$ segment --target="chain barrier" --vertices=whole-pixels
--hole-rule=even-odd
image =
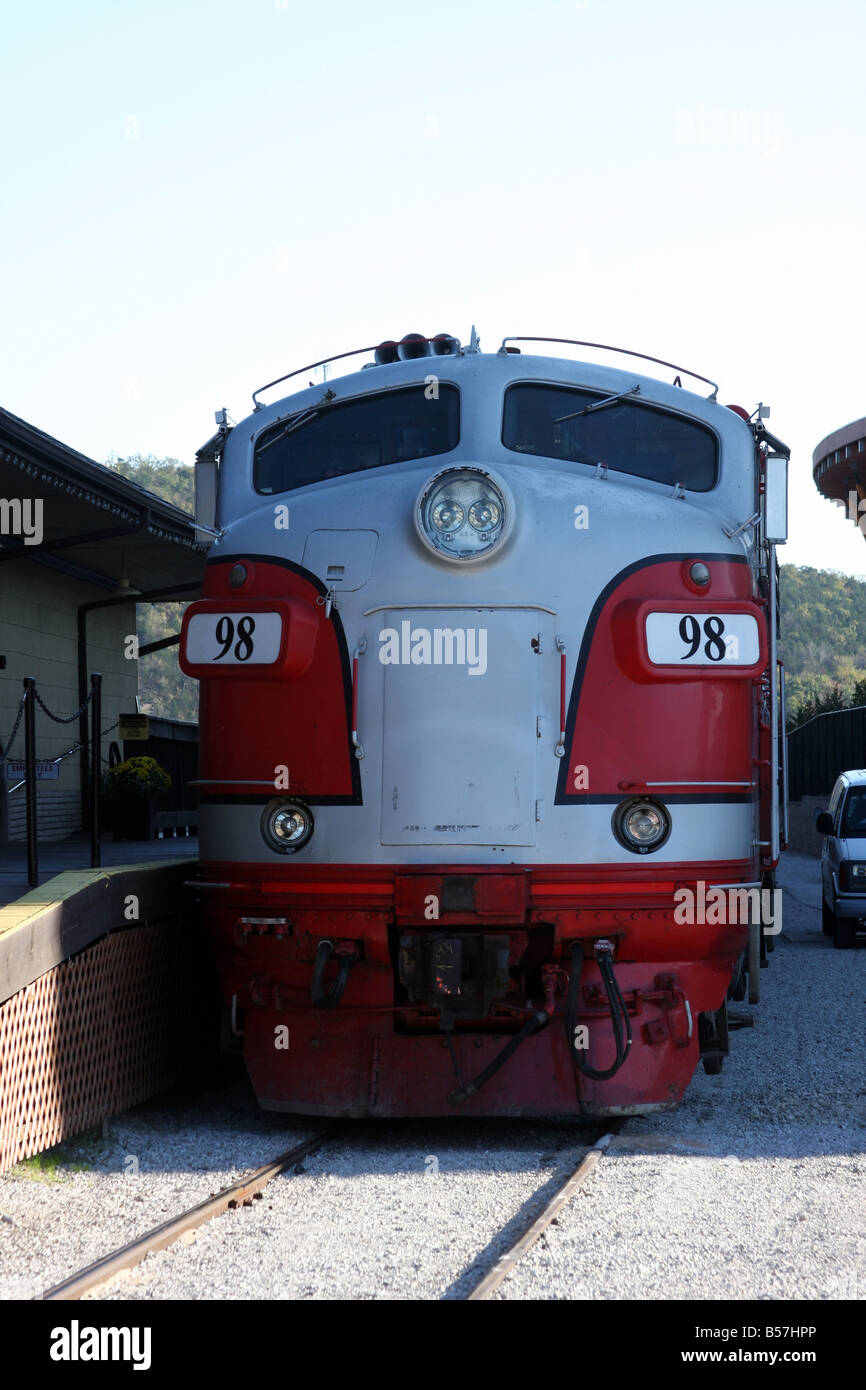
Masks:
[[[33,691],[36,701],[50,719],[59,723],[71,723],[83,713],[93,698],[93,688],[91,690],[77,710],[69,716],[65,717],[54,714],[45,704],[34,684]]]
[[[52,722],[62,725],[69,725],[84,715],[89,705],[93,703],[92,723],[97,733],[90,749],[92,772],[87,798],[91,807],[91,867],[99,867],[101,860],[101,841],[99,783],[101,775],[99,749],[102,734],[101,711],[101,675],[93,674],[89,692],[75,711],[67,716],[59,715],[50,709],[40,695],[34,678],[26,677],[14,727],[5,749],[0,744],[0,754],[5,762],[16,738],[23,713],[27,714],[26,730],[25,777],[9,790],[14,791],[26,785],[26,810],[28,881],[31,888],[36,887],[39,881],[38,856],[38,826],[36,783],[39,773],[35,745],[35,705],[39,706]],[[85,717],[84,742],[75,744],[57,757],[44,761],[55,769],[68,757],[79,751],[87,751],[86,715]],[[82,794],[86,787],[87,766],[82,765]],[[8,789],[3,786],[4,800]]]
[[[72,715],[66,717],[56,715],[48,709],[35,686],[34,693],[37,702],[49,718],[58,723],[64,724],[72,722],[82,714],[93,698],[93,692],[92,688],[84,701]],[[17,714],[12,732],[5,747],[0,743],[0,760],[8,759],[20,726],[26,704],[26,690],[20,697]],[[103,738],[119,726],[119,718],[113,724],[101,730]],[[83,746],[78,744],[78,750]]]
[[[22,719],[26,702],[26,693],[23,693],[20,699],[18,711],[12,733],[5,747],[0,746],[0,757],[4,760],[8,758]]]

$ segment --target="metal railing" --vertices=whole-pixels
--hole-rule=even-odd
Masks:
[[[24,722],[24,778],[8,791],[7,796],[24,785],[26,801],[25,813],[27,848],[28,881],[30,888],[38,885],[37,763],[35,741],[35,717],[37,703],[52,721],[62,724],[70,723],[84,715],[89,704],[91,708],[90,755],[90,794],[91,867],[99,867],[101,863],[101,783],[100,770],[101,734],[101,698],[102,674],[93,672],[90,677],[90,691],[77,710],[67,716],[58,715],[49,709],[40,695],[35,678],[29,677],[23,679],[23,690],[13,730],[5,749],[0,748],[0,758],[7,759],[23,716]],[[55,767],[83,747],[80,741],[51,762]]]
[[[82,744],[76,743],[63,753],[54,759],[37,760],[46,763],[51,763],[52,766],[58,766],[68,758],[81,750]],[[22,777],[20,781],[7,788],[7,795],[11,795],[26,785],[26,778]]]

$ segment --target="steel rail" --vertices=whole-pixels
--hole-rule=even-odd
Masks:
[[[585,1154],[577,1166],[519,1237],[500,1258],[466,1297],[466,1301],[478,1301],[490,1298],[506,1277],[543,1234],[577,1190],[586,1180],[597,1166],[610,1142],[620,1130],[617,1123],[598,1140]]]
[[[271,1180],[325,1143],[336,1138],[343,1131],[331,1130],[317,1134],[193,1207],[168,1220],[130,1243],[111,1252],[43,1293],[39,1298],[44,1301],[76,1300],[93,1289],[109,1282],[121,1272],[138,1264],[150,1253],[164,1249],[190,1230],[194,1230],[227,1210],[250,1202]]]

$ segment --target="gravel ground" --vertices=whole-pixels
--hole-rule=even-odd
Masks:
[[[225,1081],[193,1094],[179,1093],[139,1107],[107,1122],[104,1138],[91,1134],[69,1142],[0,1176],[0,1299],[31,1298],[95,1260],[192,1205],[316,1132],[315,1121],[268,1115],[258,1109],[245,1077],[229,1075]]]
[[[817,860],[790,854],[783,859],[784,931],[764,973],[755,1029],[736,1032],[722,1076],[697,1075],[678,1112],[629,1120],[586,1185],[499,1290],[498,1298],[691,1298],[844,1299],[866,1297],[866,1090],[862,1057],[866,951],[837,952],[819,930]],[[275,1179],[251,1208],[225,1214],[104,1289],[101,1297],[122,1299],[319,1298],[460,1298],[467,1293],[561,1181],[597,1132],[574,1124],[454,1121],[354,1125],[344,1138],[303,1161],[302,1170]],[[316,1123],[258,1113],[245,1082],[237,1080],[186,1103],[144,1106],[111,1122],[108,1141],[65,1146],[64,1153],[90,1165],[86,1171],[60,1169],[50,1184],[13,1174],[0,1178],[0,1297],[27,1297],[314,1132]]]
[[[459,1297],[471,1290],[489,1266],[516,1237],[540,1193],[551,1195],[584,1148],[575,1143],[578,1127],[552,1122],[532,1126],[509,1122],[450,1121],[354,1126],[343,1144],[328,1147],[303,1162],[304,1173],[281,1176],[268,1186],[261,1201],[200,1229],[193,1244],[152,1255],[134,1273],[105,1292],[110,1298],[171,1298],[370,1299]]]
[[[866,1299],[866,1069],[864,1065],[864,1003],[866,999],[866,950],[862,938],[855,952],[836,951],[820,929],[818,860],[789,853],[782,860],[783,933],[762,976],[762,1001],[755,1009],[756,1027],[732,1034],[731,1054],[720,1076],[707,1076],[700,1067],[680,1109],[669,1114],[630,1120],[591,1180],[500,1289],[498,1298],[659,1298]]]

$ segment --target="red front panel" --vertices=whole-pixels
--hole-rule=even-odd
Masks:
[[[408,874],[398,867],[298,866],[291,874],[283,867],[202,865],[202,880],[230,885],[202,891],[210,911],[227,1004],[234,995],[244,1021],[244,1052],[257,1093],[264,1106],[313,1113],[368,1115],[605,1113],[674,1105],[682,1095],[698,1062],[698,1014],[719,1009],[746,938],[745,924],[683,925],[675,919],[675,890],[703,879],[732,883],[750,878],[750,863],[666,866],[664,880],[644,862],[612,881],[606,867],[515,869],[426,866]],[[464,1081],[476,1077],[505,1045],[525,1014],[527,982],[543,960],[556,966],[555,1011],[551,1024],[531,1037],[479,1093],[456,1109],[447,1100],[457,1081],[435,1008],[408,999],[396,980],[398,945],[403,933],[468,931],[501,934],[512,943],[513,988],[486,1019],[460,1019],[453,1039]],[[589,1030],[585,1060],[597,1070],[608,1066],[615,1055],[609,1008],[591,946],[601,936],[616,945],[616,976],[629,1008],[634,1042],[626,1062],[611,1080],[597,1083],[576,1069],[565,1036],[566,991],[573,944],[581,941],[585,953],[577,1020]],[[313,1007],[311,983],[318,947],[325,939],[355,959],[337,1008]],[[340,955],[331,957],[322,984],[329,991],[337,979]],[[424,913],[432,898],[447,907],[433,922]]]
[[[205,667],[188,662],[182,640],[180,664],[184,672],[200,679],[200,772],[202,795],[227,795],[282,790],[311,802],[361,802],[360,780],[350,741],[351,681],[345,636],[337,612],[325,620],[322,584],[299,566],[243,557],[249,577],[241,587],[230,586],[231,559],[207,567],[204,589],[205,597],[186,614],[184,633],[194,613],[255,612],[268,607],[291,615],[284,627],[284,646],[277,665],[284,678],[276,678],[274,670],[241,665]]]
[[[569,706],[565,757],[559,778],[557,802],[579,802],[601,796],[619,799],[625,792],[651,789],[655,796],[700,794],[716,800],[719,793],[748,795],[754,781],[756,682],[765,663],[765,611],[752,600],[750,568],[728,559],[710,561],[711,583],[708,595],[698,597],[686,582],[685,562],[674,560],[649,563],[616,580],[593,610],[579,654]],[[761,662],[746,669],[652,667],[647,658],[643,621],[648,608],[676,607],[701,617],[711,612],[752,614],[758,622],[762,651]]]

